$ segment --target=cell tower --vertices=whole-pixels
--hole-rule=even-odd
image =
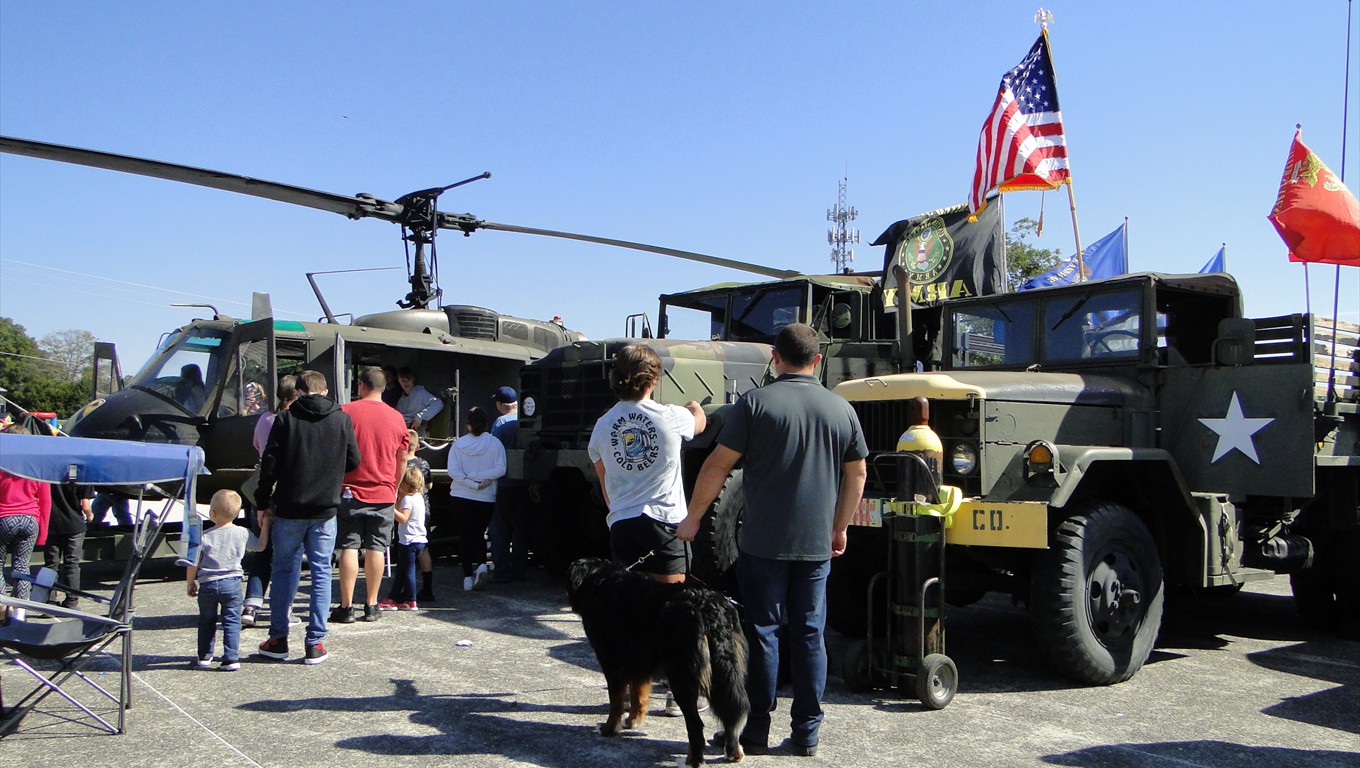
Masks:
[[[854,252],[849,246],[860,243],[860,234],[858,229],[852,229],[849,224],[856,219],[858,214],[856,209],[847,205],[846,198],[846,191],[848,179],[843,177],[839,182],[838,197],[835,207],[827,210],[827,218],[833,225],[828,230],[828,243],[832,246],[831,259],[835,265],[835,272],[849,274],[852,270],[850,266],[854,259]]]

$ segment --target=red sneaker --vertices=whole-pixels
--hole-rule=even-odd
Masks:
[[[399,605],[390,599],[384,599],[378,604],[377,608],[381,611],[394,611],[399,609]]]
[[[316,643],[318,644],[306,646],[304,664],[309,665],[314,665],[322,663],[328,658],[328,654],[322,643]]]
[[[400,603],[396,608],[401,611],[407,611],[416,612],[420,610],[416,601]]]
[[[287,638],[270,638],[260,644],[258,650],[259,655],[275,659],[287,659],[289,652]]]

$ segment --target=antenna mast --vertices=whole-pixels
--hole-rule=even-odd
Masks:
[[[857,209],[847,206],[846,193],[848,178],[843,177],[838,184],[838,198],[835,207],[827,210],[827,220],[833,223],[828,230],[828,243],[832,246],[831,259],[835,265],[835,273],[849,274],[853,269],[849,266],[854,259],[854,252],[848,246],[860,243],[860,234],[858,229],[852,229],[850,225],[858,216]]]

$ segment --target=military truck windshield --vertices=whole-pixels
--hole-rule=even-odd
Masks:
[[[190,413],[199,414],[204,408],[229,357],[229,332],[200,328],[190,328],[182,334],[172,337],[136,376],[130,386],[156,393],[178,404]]]
[[[952,368],[996,367],[1015,368],[1038,364],[1045,367],[1066,365],[1077,362],[1135,357],[1139,354],[1141,335],[1141,291],[1136,288],[1112,291],[1062,292],[1056,294],[1044,291],[992,304],[958,310],[953,315]]]
[[[683,318],[687,328],[692,322],[687,316],[695,313],[675,313],[676,308],[695,310],[708,316],[709,340],[715,340],[772,343],[780,330],[787,325],[802,320],[807,296],[806,285],[791,286],[752,291],[747,287],[740,292],[716,294],[698,298],[675,296],[663,307],[666,316],[665,337],[686,337],[676,332],[678,327],[674,320]]]
[[[952,368],[1011,366],[1025,366],[1035,363],[1035,301],[1015,301],[1001,305],[972,308],[954,314]]]
[[[762,291],[752,295],[737,295],[732,297],[730,319],[726,329],[725,340],[772,343],[778,332],[786,326],[799,320],[806,291],[802,286]]]
[[[1140,292],[1137,289],[1063,296],[1044,303],[1044,346],[1042,358],[1045,363],[1069,362],[1089,359],[1138,355],[1140,335]]]

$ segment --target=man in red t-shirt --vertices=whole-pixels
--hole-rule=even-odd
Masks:
[[[405,469],[407,438],[405,422],[399,412],[381,400],[386,381],[380,368],[370,367],[359,373],[358,386],[359,399],[346,404],[341,408],[352,419],[361,457],[360,466],[345,475],[341,505],[338,516],[337,547],[339,551],[340,603],[329,618],[334,623],[353,623],[356,619],[352,598],[358,573],[358,550],[366,550],[364,565],[366,594],[363,621],[376,621],[379,617],[378,602],[387,549],[392,537],[398,483]]]

